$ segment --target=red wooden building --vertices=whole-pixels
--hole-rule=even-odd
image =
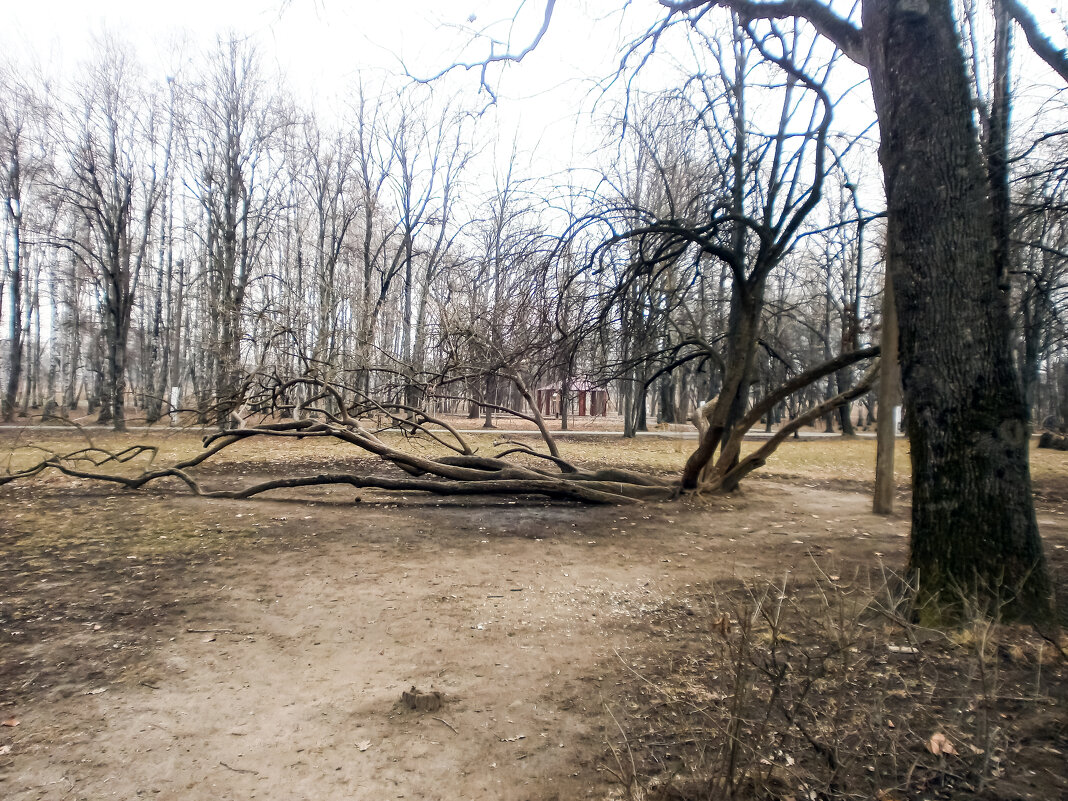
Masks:
[[[583,417],[588,416],[607,416],[609,397],[607,390],[601,387],[595,387],[584,380],[571,383],[567,394],[569,416]],[[536,389],[535,396],[539,412],[545,417],[559,417],[561,412],[561,385],[540,387]]]

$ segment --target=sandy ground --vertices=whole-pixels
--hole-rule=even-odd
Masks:
[[[132,496],[55,483],[6,492],[0,512],[4,613],[0,662],[0,797],[12,801],[35,799],[515,799],[605,798],[613,788],[605,746],[621,684],[631,680],[620,659],[652,649],[642,618],[666,603],[685,604],[699,582],[809,575],[819,569],[855,573],[903,564],[908,518],[873,516],[865,492],[759,479],[733,498],[624,508],[595,508],[530,501],[444,501],[365,494],[361,504],[340,492],[242,502],[202,500],[159,492]],[[212,541],[202,551],[169,553],[109,540],[109,532],[131,529],[165,544],[182,530]],[[46,549],[29,559],[26,544],[34,529],[79,529],[87,549]],[[408,710],[400,695],[412,687],[444,693],[441,709]],[[1066,518],[1055,509],[1043,513],[1047,543],[1068,542]]]

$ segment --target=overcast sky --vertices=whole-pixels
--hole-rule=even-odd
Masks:
[[[408,0],[392,3],[368,0],[182,0],[173,3],[148,0],[31,0],[8,9],[0,35],[0,47],[17,60],[36,59],[47,76],[72,75],[91,54],[94,40],[107,32],[133,44],[150,75],[160,81],[175,70],[175,42],[184,41],[183,59],[201,63],[218,38],[236,34],[255,42],[265,65],[286,75],[286,84],[304,107],[314,106],[321,119],[329,119],[333,109],[345,106],[358,72],[371,87],[388,76],[402,77],[406,68],[418,76],[430,76],[452,63],[486,56],[487,42],[472,35],[485,30],[502,40],[512,37],[514,53],[530,43],[543,20],[544,0]],[[654,0],[629,4],[614,0],[561,0],[546,37],[520,66],[490,73],[501,102],[482,123],[480,132],[499,135],[496,162],[502,163],[517,142],[519,173],[561,181],[563,171],[597,166],[594,152],[604,140],[603,130],[589,115],[595,99],[606,112],[612,102],[595,89],[615,72],[621,47],[644,31],[662,14]],[[664,42],[658,56],[644,68],[641,80],[645,87],[678,83],[671,65],[671,46]],[[478,71],[451,75],[447,84],[474,95],[479,86]],[[859,106],[857,117],[871,119],[871,110]],[[596,180],[596,175],[571,177],[580,183]]]
[[[241,35],[258,42],[263,56],[284,72],[297,96],[327,98],[345,92],[357,70],[399,74],[404,62],[415,74],[430,74],[455,60],[462,60],[473,29],[491,29],[498,37],[513,32],[516,49],[529,42],[542,19],[544,0],[406,0],[392,3],[373,0],[125,0],[34,0],[8,4],[0,32],[0,48],[18,59],[34,56],[51,76],[73,68],[88,54],[94,36],[111,31],[136,44],[149,71],[167,71],[165,56],[174,40],[186,36],[192,50],[209,47],[218,36]],[[642,31],[661,13],[654,0],[629,4],[614,0],[565,0],[559,3],[549,33],[521,70],[511,70],[503,85],[503,95],[525,99],[578,84],[588,89],[590,80],[604,77],[612,72],[620,45]],[[1064,47],[1068,0],[1026,0],[1050,36]],[[477,55],[485,54],[484,43],[478,44]],[[514,24],[511,17],[518,7],[521,11]],[[471,85],[477,86],[477,75],[470,74]]]
[[[416,75],[429,76],[453,62],[486,55],[484,39],[470,48],[473,30],[489,30],[501,39],[512,34],[516,50],[529,43],[542,20],[544,0],[406,0],[394,3],[366,0],[32,0],[8,5],[0,32],[0,50],[17,61],[35,59],[48,77],[70,75],[91,52],[94,38],[110,32],[133,44],[150,75],[161,81],[174,67],[175,41],[185,40],[185,59],[196,61],[221,36],[239,35],[255,42],[266,65],[286,75],[286,83],[301,102],[328,117],[332,108],[349,96],[358,71],[371,86],[380,78],[402,75],[405,65]],[[549,34],[521,67],[506,70],[499,86],[501,102],[493,117],[508,151],[517,130],[521,150],[540,150],[530,169],[558,170],[570,164],[589,164],[587,153],[599,139],[597,132],[575,135],[587,122],[595,82],[612,74],[621,45],[645,30],[660,12],[654,0],[629,4],[614,0],[565,0],[558,4]],[[1031,0],[1030,4],[1050,35],[1063,45],[1066,0]],[[669,67],[666,46],[643,74],[646,85],[677,80]],[[472,72],[448,82],[473,93],[478,87],[478,73]],[[854,108],[855,115],[871,120],[871,110],[861,105]],[[510,17],[518,7],[522,10],[515,21]],[[576,120],[580,108],[588,115]]]
[[[184,40],[187,58],[195,58],[220,38],[236,34],[256,42],[266,64],[278,69],[300,101],[328,114],[336,99],[348,96],[358,71],[373,84],[380,77],[403,74],[405,65],[413,74],[428,76],[462,58],[472,30],[489,26],[501,38],[512,31],[518,49],[531,40],[541,21],[542,3],[527,3],[514,24],[509,16],[522,3],[487,0],[406,0],[402,4],[360,0],[184,0],[172,3],[141,0],[35,0],[8,8],[0,35],[0,48],[16,60],[35,59],[47,76],[70,75],[91,52],[93,39],[110,32],[133,44],[149,73],[161,79],[173,69],[173,43]],[[643,23],[633,11],[625,19],[614,0],[560,3],[548,35],[520,72],[512,70],[500,87],[503,101],[500,114],[509,126],[522,129],[529,148],[540,138],[569,139],[574,115],[595,78],[611,73],[620,41]],[[478,86],[477,72],[455,82],[473,92]],[[654,4],[642,10],[655,15]],[[476,53],[485,54],[484,41]]]

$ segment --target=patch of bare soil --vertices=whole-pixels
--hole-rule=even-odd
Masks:
[[[0,796],[6,799],[291,799],[295,798],[542,799],[606,798],[654,765],[683,765],[638,737],[651,724],[642,687],[668,686],[699,660],[709,660],[718,614],[711,589],[785,578],[810,586],[814,575],[860,576],[904,563],[908,517],[876,518],[865,494],[762,480],[732,498],[618,508],[501,500],[400,497],[327,489],[241,502],[199,499],[162,490],[133,494],[56,479],[2,489],[0,511]],[[1043,522],[1047,543],[1065,543],[1063,516]],[[1059,695],[1053,707],[1023,702],[1021,716],[1065,709]],[[1063,730],[1051,725],[1035,748],[1056,748]]]
[[[1065,508],[1068,508],[1068,475],[1061,476],[1047,476],[1033,481],[1036,503],[1040,511],[1047,511],[1053,514],[1066,515]],[[1068,464],[1068,457],[1066,457],[1066,464]]]

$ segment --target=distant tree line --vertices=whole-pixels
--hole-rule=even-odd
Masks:
[[[834,74],[836,59],[800,28],[754,38],[737,19],[692,31],[697,44],[688,77],[671,90],[632,93],[617,107],[601,106],[605,146],[597,180],[564,185],[521,173],[520,158],[491,159],[492,134],[474,108],[436,86],[371,87],[355,81],[348,102],[325,117],[300,106],[247,43],[226,41],[165,81],[150,80],[127,44],[107,38],[74,78],[37,75],[10,62],[0,68],[0,131],[3,251],[1,401],[4,421],[85,413],[120,430],[132,419],[154,423],[173,411],[224,428],[256,404],[257,385],[310,375],[384,403],[491,417],[495,408],[525,405],[517,385],[560,387],[566,427],[569,388],[581,381],[608,387],[629,435],[655,422],[687,422],[710,397],[718,398],[718,424],[733,424],[778,387],[819,364],[878,342],[885,230],[869,132],[844,125],[837,111],[850,90]],[[1034,423],[1062,429],[1068,419],[1068,362],[1063,319],[1068,259],[1066,171],[1060,132],[1029,137],[1024,119],[1011,138],[1012,240],[1007,282],[1012,284],[1015,351]],[[849,389],[860,374],[846,364],[762,409],[760,420],[768,430]],[[821,414],[822,425],[848,434],[877,413],[870,395]],[[298,382],[274,409],[293,414],[305,400]]]

